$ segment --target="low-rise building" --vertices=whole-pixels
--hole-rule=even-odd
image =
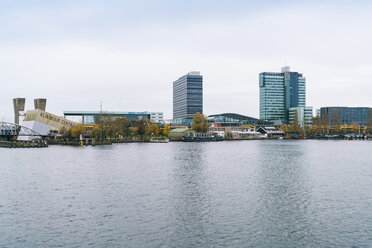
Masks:
[[[259,132],[265,136],[265,137],[270,138],[279,138],[284,136],[285,134],[280,128],[276,127],[259,127],[257,130],[257,132]]]
[[[364,126],[367,124],[368,117],[368,113],[372,111],[372,108],[366,107],[322,107],[320,110],[320,114],[322,119],[326,115],[328,116],[329,122],[331,125],[333,123],[335,118],[337,118],[337,114],[341,125],[349,125],[354,123],[358,123],[359,125]]]
[[[40,109],[32,110],[27,111],[23,119],[20,123],[20,125],[26,127],[39,133],[43,135],[48,135],[51,130],[59,130],[63,128],[68,129],[74,127],[77,123],[71,121],[59,116],[46,112]],[[18,138],[20,140],[28,140],[33,137],[23,136]]]
[[[308,106],[305,107],[297,107],[289,108],[289,123],[292,124],[293,124],[293,118],[295,114],[296,111],[297,113],[297,120],[299,125],[302,126],[312,125],[313,113],[313,108]]]
[[[95,125],[97,118],[102,117],[124,117],[130,120],[135,121],[145,118],[150,120],[156,123],[163,123],[164,121],[163,116],[163,112],[129,112],[109,111],[64,111],[65,118],[88,125]]]

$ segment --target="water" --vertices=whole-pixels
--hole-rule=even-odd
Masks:
[[[372,247],[372,143],[364,141],[252,141],[205,143],[129,144],[91,147],[72,147],[54,146],[43,149],[0,149],[0,247]]]

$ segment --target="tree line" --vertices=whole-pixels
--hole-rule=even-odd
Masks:
[[[91,137],[101,141],[106,140],[148,140],[152,138],[167,138],[169,134],[169,127],[166,123],[160,127],[155,123],[145,118],[138,120],[130,120],[125,117],[118,117],[110,116],[104,115],[106,116],[98,116],[94,119],[96,124],[92,126],[81,124],[79,124],[69,129],[62,128],[59,132],[64,138],[69,138],[76,139],[80,137],[80,135]]]
[[[372,134],[372,112],[369,108],[367,118],[366,125],[363,127],[357,123],[351,123],[350,125],[346,125],[341,122],[339,113],[337,109],[332,109],[332,118],[329,118],[329,115],[327,111],[323,111],[321,116],[317,116],[313,118],[312,123],[305,123],[301,126],[298,122],[298,114],[295,109],[292,119],[292,125],[282,126],[282,130],[288,133],[303,135],[310,135],[333,134],[361,133]]]

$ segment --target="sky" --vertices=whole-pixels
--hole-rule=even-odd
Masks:
[[[327,1],[213,0],[138,0],[134,1],[118,0],[0,0],[0,118],[4,121],[14,121],[12,99],[18,97],[26,97],[26,109],[32,109],[34,98],[48,98],[47,111],[61,116],[65,110],[99,110],[101,101],[104,111],[163,111],[166,119],[172,119],[172,82],[191,71],[200,71],[204,80],[204,114],[212,114],[231,112],[259,118],[259,95],[258,74],[265,71],[276,72],[286,65],[291,66],[291,70],[303,73],[307,80],[307,105],[316,108],[324,106],[372,106],[372,14],[372,1]]]

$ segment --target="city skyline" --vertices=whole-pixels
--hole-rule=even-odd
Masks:
[[[263,1],[259,3],[252,1],[219,1],[219,3],[187,1],[153,3],[149,0],[138,3],[111,1],[69,1],[54,3],[46,1],[9,1],[1,7],[0,47],[1,85],[7,89],[0,92],[0,117],[7,121],[13,120],[12,99],[18,97],[30,99],[41,97],[49,98],[48,111],[62,115],[63,111],[76,109],[97,110],[102,99],[104,109],[115,111],[162,111],[166,119],[172,118],[172,82],[181,75],[194,70],[201,71],[204,77],[204,113],[209,114],[235,112],[254,117],[259,117],[259,93],[256,85],[258,74],[263,71],[275,71],[286,64],[296,71],[301,71],[307,77],[307,104],[316,108],[324,106],[372,106],[372,101],[368,94],[372,89],[370,82],[371,63],[368,58],[372,55],[369,48],[372,38],[367,31],[372,23],[372,18],[367,14],[372,4],[365,1],[348,2],[344,1],[306,1],[301,3],[290,1]],[[32,109],[32,102],[26,102],[26,109]],[[190,15],[187,7],[197,3],[192,10]]]

